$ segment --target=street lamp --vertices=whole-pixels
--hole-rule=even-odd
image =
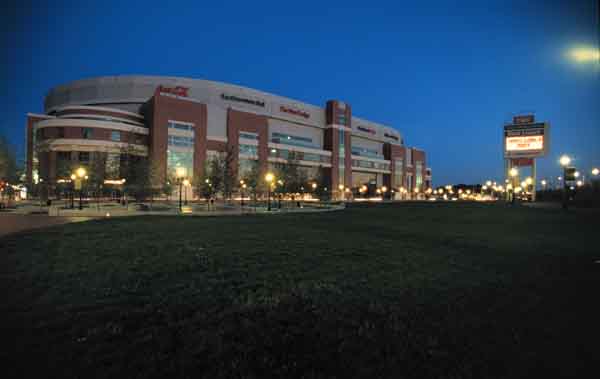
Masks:
[[[562,155],[559,160],[560,164],[563,168],[563,179],[564,177],[563,184],[563,202],[562,206],[564,210],[568,208],[567,200],[568,202],[567,192],[568,188],[567,187],[567,169],[571,162],[571,158],[570,157],[566,155]]]
[[[271,190],[271,185],[275,178],[273,174],[269,172],[265,176],[265,181],[269,184],[267,185],[268,189],[268,211],[271,211],[271,204],[270,200]]]
[[[76,176],[75,174],[71,174],[70,179],[71,177],[71,196],[70,194],[71,200],[71,204],[70,208],[73,209],[74,209],[74,191]]]
[[[591,172],[593,174],[591,175],[598,176],[600,173],[600,169],[596,168],[593,168]]]
[[[338,189],[340,192],[340,197],[343,201],[344,197],[344,192],[343,194],[344,189],[344,185],[340,184],[339,186],[338,184]]]
[[[82,181],[87,178],[87,173],[85,168],[83,167],[79,167],[76,171],[76,175],[79,181],[79,192],[80,196],[79,209],[82,210],[82,199],[83,185]]]
[[[244,205],[244,190],[246,187],[245,181],[244,180],[240,180],[241,194],[241,205],[242,209]]]
[[[184,187],[186,187],[185,193],[185,197],[184,204],[187,205],[187,188],[190,184],[190,181],[187,179],[186,178],[183,182]]]
[[[179,210],[181,213],[182,209],[182,196],[183,176],[184,178],[186,172],[184,167],[177,167],[176,170],[176,176],[179,183]]]
[[[385,201],[387,190],[389,189],[385,186],[382,186],[381,190],[383,194],[383,198]]]
[[[511,188],[517,187],[516,186],[516,184],[514,183],[519,173],[517,168],[516,167],[512,167],[509,171],[509,175],[511,178],[511,183],[512,181]],[[511,203],[514,204],[515,202],[515,193],[516,188],[510,192],[511,199]]]

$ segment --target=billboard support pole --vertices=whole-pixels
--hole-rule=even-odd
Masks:
[[[535,202],[536,200],[537,181],[536,172],[536,160],[534,157],[532,160],[532,177],[533,181],[532,186],[532,202]]]

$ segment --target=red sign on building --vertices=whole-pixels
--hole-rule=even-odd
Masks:
[[[167,93],[182,97],[188,97],[188,93],[189,87],[178,86],[174,87],[165,87],[161,85],[156,89],[157,94],[158,93]]]
[[[304,111],[286,107],[284,106],[280,106],[280,111],[283,112],[288,113],[306,118],[307,120],[310,116],[310,114]]]

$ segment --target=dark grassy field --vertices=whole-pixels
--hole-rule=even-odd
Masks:
[[[183,377],[230,378],[303,377],[307,378],[446,377],[597,377],[600,334],[600,257],[600,219],[598,213],[574,213],[471,204],[422,205],[369,208],[317,214],[207,218],[148,217],[99,220],[0,238],[0,275],[3,372],[20,377]]]

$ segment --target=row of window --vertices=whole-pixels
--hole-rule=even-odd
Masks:
[[[36,139],[39,140],[51,138],[65,138],[65,127],[55,127],[53,128],[41,128],[36,131]],[[81,139],[93,139],[95,133],[93,128],[89,128],[85,127],[81,129]],[[111,130],[109,135],[110,141],[120,142],[124,140],[122,132],[117,130]],[[144,144],[145,136],[134,133],[134,143],[139,144]]]
[[[168,146],[173,146],[189,148],[193,148],[194,144],[194,138],[192,137],[186,137],[174,135],[168,135]]]
[[[253,156],[257,156],[258,154],[258,146],[254,145],[239,144],[239,154],[241,154]]]
[[[284,144],[302,147],[315,148],[321,148],[317,144],[313,142],[312,138],[300,136],[296,136],[277,132],[273,132],[272,135],[271,142],[280,144]]]
[[[357,146],[352,146],[352,153],[353,155],[369,157],[376,158],[381,158],[381,154],[376,150],[361,147]]]
[[[258,134],[254,133],[246,132],[240,132],[239,134],[239,138],[243,139],[252,140],[259,140],[259,138]]]
[[[168,124],[168,128],[171,129],[181,130],[186,131],[194,131],[194,126],[189,124],[185,124],[176,122],[169,122]]]
[[[292,151],[285,149],[277,149],[273,148],[269,150],[269,156],[275,158],[290,159],[290,158],[298,160],[308,161],[315,162],[329,163],[331,159],[327,156],[319,154],[302,152]]]
[[[352,166],[355,167],[364,168],[375,169],[386,170],[390,170],[390,165],[386,163],[382,163],[370,161],[358,160],[352,160]]]

